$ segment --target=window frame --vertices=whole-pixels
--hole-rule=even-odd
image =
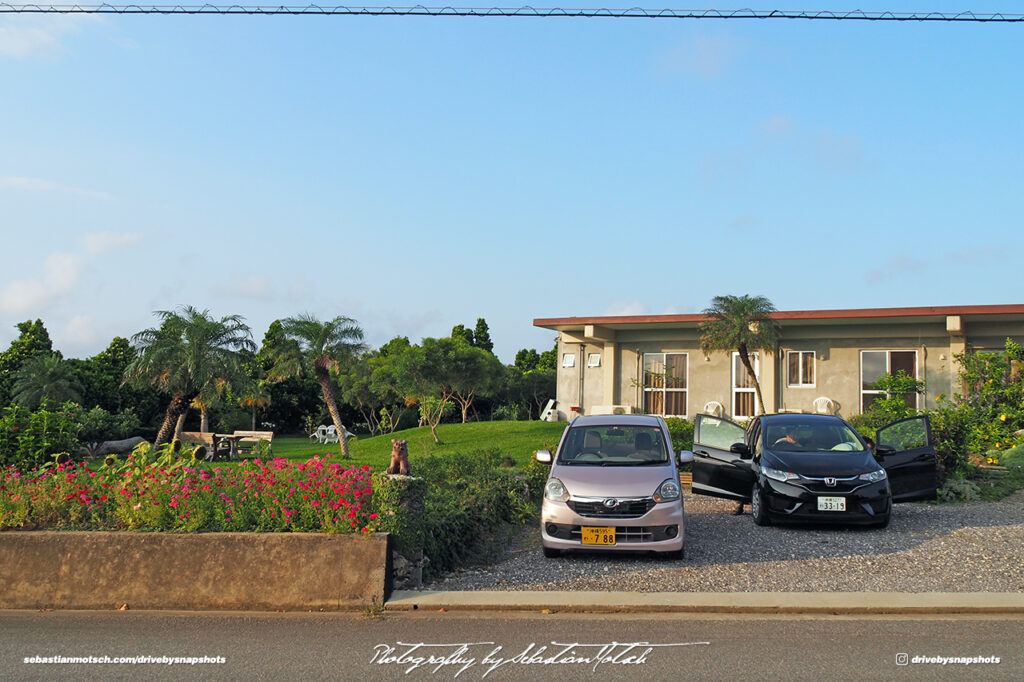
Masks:
[[[661,392],[663,409],[668,404],[666,392],[683,393],[686,410],[686,414],[674,414],[656,413],[658,416],[687,418],[690,404],[688,392],[689,388],[689,351],[661,351],[659,352],[643,352],[641,360],[642,371],[641,392],[641,406],[645,406],[647,402],[647,393]],[[686,357],[686,369],[683,378],[685,388],[667,388],[663,385],[659,387],[650,386],[646,385],[647,373],[647,356],[657,356],[661,356],[663,367],[667,364],[667,356],[674,355]]]
[[[860,349],[859,354],[859,369],[858,384],[860,401],[858,406],[860,415],[864,413],[864,396],[868,394],[877,396],[887,392],[876,389],[864,389],[864,353],[885,353],[886,361],[885,373],[892,373],[891,354],[895,352],[900,353],[914,353],[914,379],[919,381],[919,362],[918,349],[897,348],[889,349]],[[914,409],[920,409],[921,394],[914,393]]]
[[[733,351],[731,358],[731,412],[734,421],[745,421],[756,417],[761,411],[756,388],[752,386],[748,388],[737,387],[737,362],[745,375],[746,370],[742,365],[738,351]],[[745,393],[749,393],[753,395],[753,414],[749,415],[738,415],[735,413],[736,405],[736,397],[738,392]],[[759,382],[760,378],[759,355],[757,351],[747,352],[752,361],[755,376]]]
[[[816,388],[817,369],[816,362],[816,351],[810,350],[787,350],[786,365],[787,388]],[[811,360],[813,380],[809,383],[803,382],[804,376],[804,365],[802,361],[804,355],[810,354]],[[799,379],[801,383],[790,383],[790,366],[793,354],[798,357]]]

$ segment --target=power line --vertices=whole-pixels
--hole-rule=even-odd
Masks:
[[[526,6],[517,8],[479,7],[426,7],[421,5],[400,7],[321,6],[317,5],[296,6],[190,5],[121,5],[111,4],[87,5],[15,4],[0,1],[0,14],[125,14],[202,15],[335,15],[521,17],[549,18],[556,17],[600,18],[698,19],[786,19],[872,21],[963,22],[1008,23],[1024,22],[1024,14],[957,12],[895,12],[891,11],[869,12],[858,10],[843,11],[825,10],[820,11],[687,9],[647,9],[636,7],[625,9],[605,9],[537,8]]]

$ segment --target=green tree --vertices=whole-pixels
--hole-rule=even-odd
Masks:
[[[460,406],[462,423],[467,423],[468,412],[475,398],[479,396],[493,395],[499,389],[504,373],[504,368],[499,359],[486,349],[467,345],[461,340],[451,339],[454,344],[445,347],[445,352],[441,359],[445,366],[444,371],[451,388],[453,400]]]
[[[455,391],[450,374],[456,345],[467,347],[463,340],[456,341],[450,338],[437,339],[424,337],[421,345],[410,345],[407,339],[393,340],[389,345],[388,352],[374,373],[374,381],[393,387],[397,393],[406,397],[407,403],[419,405],[421,417],[430,427],[435,443],[441,443],[436,427],[451,407]]]
[[[0,406],[8,405],[11,401],[15,373],[19,370],[24,361],[36,355],[48,355],[52,353],[52,342],[46,329],[41,320],[37,319],[33,323],[30,319],[15,326],[19,331],[19,337],[13,341],[8,349],[0,354]]]
[[[57,405],[68,401],[77,403],[81,401],[82,385],[75,379],[73,368],[56,353],[42,355],[35,355],[25,360],[15,374],[12,394],[13,402],[35,411],[45,398]]]
[[[212,397],[231,387],[242,388],[247,381],[238,352],[255,350],[250,329],[239,315],[226,316],[218,320],[210,315],[208,310],[199,311],[191,306],[184,306],[175,311],[159,311],[155,313],[161,321],[160,326],[139,332],[131,338],[138,355],[126,368],[125,382],[152,386],[172,396],[156,438],[157,445],[169,440],[194,399],[200,398],[209,404]]]
[[[348,446],[345,438],[339,436],[345,431],[335,398],[334,385],[329,375],[339,373],[342,364],[351,362],[357,353],[365,349],[362,331],[354,319],[340,316],[328,321],[321,321],[309,314],[288,318],[281,321],[281,336],[273,350],[274,363],[267,375],[273,381],[310,372],[319,384],[323,398],[337,432],[343,458],[349,458]]]
[[[493,343],[490,337],[489,328],[484,318],[478,318],[474,330],[471,345],[491,353],[493,352]]]
[[[524,372],[536,369],[540,362],[540,356],[535,349],[524,349],[518,351],[515,357],[514,366]]]
[[[452,339],[460,338],[466,341],[470,346],[475,345],[474,332],[461,323],[453,327],[451,334]]]
[[[776,309],[767,297],[746,295],[738,296],[726,295],[714,297],[710,306],[703,311],[707,319],[699,324],[700,348],[707,357],[712,351],[738,352],[740,360],[754,384],[758,403],[758,412],[763,411],[764,403],[760,385],[750,359],[750,354],[759,351],[774,353],[778,345],[779,325],[771,316]]]

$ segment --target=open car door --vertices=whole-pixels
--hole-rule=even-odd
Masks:
[[[883,427],[876,432],[876,458],[888,474],[893,502],[905,502],[936,498],[936,454],[934,449],[929,419],[925,416],[918,416],[899,421]]]
[[[745,429],[736,423],[708,415],[696,415],[694,434],[694,454],[692,491],[695,493],[749,502],[754,480],[750,459],[743,459],[739,453],[730,450],[733,445],[738,444],[745,447]]]

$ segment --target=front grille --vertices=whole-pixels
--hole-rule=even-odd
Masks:
[[[634,518],[642,516],[652,509],[656,503],[650,497],[645,499],[620,501],[613,507],[606,507],[602,501],[590,501],[570,500],[566,503],[573,511],[582,516],[589,517],[612,518]]]
[[[631,542],[649,542],[665,539],[663,528],[647,527],[635,527],[621,526],[615,528],[615,533],[616,543]],[[582,534],[578,526],[572,529],[572,539],[579,541]],[[662,537],[655,537],[656,533]],[[593,546],[598,548],[601,546]]]
[[[804,476],[800,482],[804,488],[810,491],[821,494],[839,493],[850,492],[865,485],[866,481],[860,480],[858,476],[837,478],[835,486],[827,486],[823,477],[810,477]]]

